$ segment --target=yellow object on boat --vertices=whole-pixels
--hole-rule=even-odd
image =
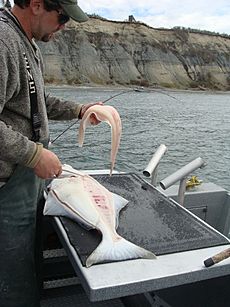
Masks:
[[[200,180],[196,177],[198,176],[191,176],[191,177],[186,183],[186,189],[194,187],[201,184],[202,182],[202,180]]]

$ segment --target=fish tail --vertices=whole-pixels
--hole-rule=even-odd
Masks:
[[[99,245],[86,260],[86,267],[89,267],[94,264],[99,263],[109,262],[116,261],[141,258],[150,259],[156,259],[156,258],[155,254],[147,250],[132,243],[121,237],[120,236],[119,240],[111,242],[111,244],[109,244],[104,240],[102,240],[102,241]]]

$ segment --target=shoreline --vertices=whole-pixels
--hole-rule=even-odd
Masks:
[[[64,88],[72,90],[75,89],[88,89],[109,90],[107,91],[116,90],[132,90],[138,89],[146,91],[161,91],[174,92],[199,93],[222,94],[230,94],[230,90],[214,90],[207,88],[203,89],[197,88],[179,89],[175,88],[159,87],[151,87],[135,86],[115,85],[107,85],[91,84],[93,83],[88,84],[84,84],[74,85],[55,83],[51,84],[52,83],[48,83],[44,85],[47,88]]]

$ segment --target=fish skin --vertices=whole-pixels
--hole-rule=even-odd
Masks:
[[[116,157],[118,150],[120,142],[122,127],[120,116],[116,109],[114,107],[106,105],[94,105],[89,108],[88,108],[84,114],[80,123],[79,130],[78,138],[79,146],[81,147],[83,146],[85,130],[87,126],[91,125],[90,118],[90,114],[94,114],[99,121],[103,121],[108,123],[111,127],[111,133],[112,137],[111,144],[111,155],[110,159],[111,163],[110,174],[111,176],[115,163]]]
[[[86,260],[86,268],[94,264],[103,262],[125,260],[138,258],[155,259],[156,257],[153,253],[142,248],[121,237],[116,231],[118,224],[118,218],[120,210],[126,206],[128,201],[122,197],[108,190],[92,177],[84,173],[74,170],[72,167],[64,165],[62,179],[55,179],[51,182],[43,213],[45,215],[64,216],[68,217],[84,226],[88,229],[98,229],[102,234],[102,241]]]

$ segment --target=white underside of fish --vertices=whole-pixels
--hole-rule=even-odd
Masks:
[[[115,108],[111,106],[105,105],[94,105],[89,108],[86,111],[80,123],[78,139],[79,145],[81,147],[83,146],[85,130],[87,126],[91,125],[90,118],[91,114],[94,114],[99,121],[103,121],[108,123],[111,127],[111,159],[110,157],[111,164],[110,175],[111,175],[113,170],[120,142],[121,133],[122,129],[121,120],[119,114]]]
[[[64,165],[63,168],[62,178],[53,180],[50,186],[43,213],[44,215],[63,216],[67,217],[83,225],[88,229],[93,228],[98,229],[102,234],[102,241],[98,246],[86,260],[86,268],[94,264],[110,261],[114,261],[141,258],[153,259],[157,257],[153,253],[142,248],[121,237],[116,231],[118,224],[118,219],[120,210],[127,205],[128,201],[122,197],[109,191],[92,177],[82,172],[77,171],[70,166]]]

